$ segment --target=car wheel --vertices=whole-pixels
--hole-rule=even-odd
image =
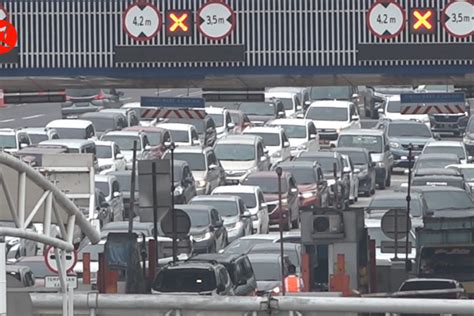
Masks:
[[[389,171],[388,176],[385,183],[386,187],[390,187],[391,185],[391,171],[390,173]]]
[[[370,196],[374,195],[375,193],[375,188],[374,188],[370,190],[369,195]]]
[[[354,201],[357,202],[358,202],[358,193],[356,193],[354,197]]]

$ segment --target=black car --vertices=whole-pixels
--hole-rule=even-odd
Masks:
[[[444,168],[449,165],[453,165],[460,164],[460,160],[456,154],[422,154],[415,162],[413,169],[413,172],[416,173],[418,169],[433,168]]]
[[[448,186],[426,186],[422,187],[419,187],[415,190],[420,193],[426,206],[424,217],[435,217],[439,218],[441,217],[445,218],[468,217],[474,216],[474,204],[469,193],[462,189]]]
[[[285,110],[284,105],[281,101],[277,100],[273,100],[270,102],[244,102],[240,104],[238,109],[248,116],[251,122],[255,126],[263,126],[267,122],[271,120],[281,118],[285,118]]]
[[[257,281],[257,294],[259,296],[271,293],[275,295],[280,294],[282,286],[282,269],[284,274],[283,277],[288,276],[288,267],[292,264],[288,256],[285,255],[283,259],[283,270],[281,264],[281,256],[270,253],[256,253],[248,255],[250,261]]]
[[[222,219],[217,210],[211,206],[199,205],[175,205],[175,209],[181,209],[189,215],[191,223],[190,235],[192,236],[194,242],[193,247],[195,253],[214,253],[226,247],[228,243],[227,232]]]
[[[174,160],[174,189],[173,195],[175,204],[185,204],[189,202],[196,194],[196,184],[190,168],[187,162],[179,160]]]
[[[227,270],[223,265],[216,262],[185,261],[169,264],[160,269],[152,285],[152,294],[171,293],[180,293],[206,295],[234,295],[233,284]]]
[[[404,192],[381,192],[373,197],[366,209],[367,217],[369,218],[380,219],[385,213],[391,209],[406,209],[407,205],[406,196],[408,195]],[[422,217],[426,207],[421,197],[418,193],[412,192],[411,195],[410,209],[410,213],[412,218],[420,218]]]
[[[257,288],[257,284],[251,264],[247,255],[243,254],[202,254],[191,258],[187,261],[213,261],[223,265],[227,270],[233,283],[234,294],[238,296],[253,296]]]
[[[463,176],[451,176],[430,175],[426,176],[422,176],[414,177],[412,181],[412,187],[423,186],[437,186],[446,187],[446,186],[459,188],[465,190],[471,195],[471,188],[464,180]]]
[[[106,90],[108,89],[66,89],[66,98],[67,102],[62,106],[68,106],[72,103],[87,102],[91,103],[96,106],[103,106],[107,108],[119,108],[122,104],[120,98],[123,94],[122,92],[118,92],[114,89]]]
[[[370,153],[364,148],[348,147],[338,147],[335,152],[345,155],[349,156],[352,161],[354,165],[354,170],[358,177],[359,181],[358,191],[359,195],[363,195],[370,196],[375,193],[376,185],[376,178],[375,163],[372,161]]]
[[[295,161],[308,161],[312,162],[316,161],[320,164],[324,174],[324,177],[327,181],[328,185],[330,188],[330,206],[340,209],[344,209],[348,207],[349,203],[350,187],[350,182],[349,175],[343,172],[343,159],[340,153],[333,152],[326,152],[323,151],[319,152],[301,152],[295,159]]]
[[[378,123],[377,128],[386,130],[389,140],[390,150],[393,156],[393,167],[407,168],[409,162],[408,158],[409,154],[409,146],[412,145],[412,157],[420,156],[423,150],[425,145],[429,142],[439,138],[439,135],[433,135],[429,128],[424,124],[420,122],[409,120],[401,120],[399,121],[382,121]],[[414,162],[412,158],[412,167]]]
[[[458,281],[450,279],[424,278],[412,278],[414,279],[409,279],[403,282],[396,297],[413,298],[436,299],[459,299],[466,298],[466,294],[464,288]],[[422,294],[418,294],[419,291],[435,291],[437,290],[441,291],[438,293]],[[449,293],[444,290],[453,290],[449,292]],[[405,294],[402,292],[408,292]],[[443,294],[443,290],[445,291]]]

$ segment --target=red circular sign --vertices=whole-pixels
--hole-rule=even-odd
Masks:
[[[13,50],[17,42],[17,32],[15,28],[12,24],[5,20],[0,20],[0,54],[5,54]]]

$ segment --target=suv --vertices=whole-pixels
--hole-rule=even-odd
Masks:
[[[123,131],[135,131],[140,132],[146,134],[151,147],[147,155],[147,159],[160,159],[167,150],[169,145],[173,141],[170,132],[165,129],[158,127],[150,127],[134,126],[130,127],[124,129]]]
[[[217,157],[224,168],[226,175],[226,184],[239,184],[250,172],[268,170],[270,165],[270,160],[268,156],[268,151],[265,150],[262,138],[254,135],[228,135],[218,140],[214,149]]]
[[[278,182],[278,177],[275,171],[263,171],[249,174],[242,182],[243,185],[260,186],[260,187],[264,194],[265,201],[267,205],[270,218],[270,225],[283,224],[283,228],[286,232],[292,228],[299,228],[299,191],[295,180],[291,173],[287,172],[283,172],[281,177],[282,181],[282,205],[280,210],[278,197],[279,193]],[[285,222],[281,223],[282,216]]]
[[[338,209],[345,209],[349,204],[350,180],[348,175],[343,172],[344,161],[341,154],[334,152],[325,151],[327,152],[306,152],[300,153],[298,157],[295,158],[296,161],[307,161],[312,162],[317,161],[320,165],[323,171],[324,175],[330,189],[330,205]]]
[[[397,297],[413,298],[417,298],[448,299],[459,299],[466,298],[466,294],[464,288],[458,281],[450,279],[424,278],[415,278],[404,281],[400,287]],[[416,292],[423,291],[435,291],[440,290],[440,294],[416,294]],[[443,293],[443,290],[453,290],[453,293]],[[410,295],[403,295],[403,292],[411,292]]]
[[[267,126],[278,126],[284,129],[290,143],[290,150],[293,157],[297,155],[299,152],[308,151],[316,151],[320,149],[319,139],[319,135],[313,121],[312,120],[296,119],[277,119],[267,123]]]
[[[217,138],[220,138],[228,134],[232,134],[236,123],[233,123],[231,116],[227,109],[223,108],[206,107],[206,111],[207,115],[211,117],[215,122]]]
[[[103,109],[99,110],[99,112],[108,113],[117,113],[122,114],[126,117],[127,121],[127,127],[139,125],[139,120],[138,115],[135,109],[129,108],[122,108],[118,109],[114,108],[106,108],[108,109]]]
[[[368,151],[364,148],[346,147],[338,147],[335,151],[350,158],[354,166],[354,173],[356,173],[358,178],[358,195],[363,195],[370,196],[375,194],[376,179],[375,164],[372,160],[370,155]]]
[[[163,121],[163,123],[179,123],[190,124],[194,126],[199,136],[200,143],[204,146],[213,147],[217,139],[216,125],[212,117],[206,114],[203,119],[187,118],[168,118]]]
[[[391,176],[393,165],[393,156],[390,150],[389,140],[385,131],[373,129],[360,129],[356,130],[355,129],[342,131],[337,142],[337,147],[354,147],[367,149],[371,155],[372,161],[376,163],[376,182],[381,190],[391,185]]]
[[[206,295],[234,295],[233,285],[227,269],[223,265],[213,261],[187,261],[185,262],[178,262],[174,264],[169,264],[163,267],[158,273],[152,285],[152,294],[171,293],[180,293]]]
[[[281,118],[285,118],[285,109],[283,103],[279,100],[273,100],[266,102],[244,102],[239,105],[238,110],[239,110],[246,114],[254,126],[263,126],[267,122],[274,119]]]
[[[59,139],[59,136],[55,129],[42,127],[38,127],[40,128],[25,128],[21,130],[25,132],[26,132],[30,138],[32,144],[38,144],[41,142],[46,140]]]
[[[185,204],[189,202],[196,194],[196,184],[193,175],[187,161],[175,160],[173,165],[174,167],[174,187],[173,198],[175,203]]]
[[[202,146],[198,133],[196,129],[193,125],[189,124],[175,123],[160,123],[155,125],[157,127],[163,128],[169,131],[171,135],[172,139],[176,146]]]
[[[290,143],[284,129],[280,127],[251,127],[242,132],[246,135],[248,134],[252,135],[259,136],[263,139],[263,143],[270,157],[270,161],[272,165],[274,165],[280,162],[286,161],[291,159],[291,154]]]
[[[31,145],[31,141],[27,133],[23,130],[19,130],[8,128],[0,129],[0,151],[3,151],[11,153],[17,152],[21,149]]]
[[[190,259],[187,261],[196,262],[216,262],[223,265],[227,270],[233,283],[233,289],[236,296],[254,296],[257,288],[256,280],[253,271],[252,266],[247,255],[243,254],[201,254]]]
[[[316,162],[298,161],[293,161],[284,163],[277,165],[285,171],[291,173],[294,177],[299,190],[300,209],[304,211],[311,211],[317,208],[326,208],[329,204],[329,190],[327,181],[324,179],[324,175],[320,165]]]

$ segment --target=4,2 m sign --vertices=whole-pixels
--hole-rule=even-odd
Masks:
[[[376,36],[383,39],[389,39],[398,36],[403,30],[405,23],[405,12],[401,6],[397,2],[389,1],[380,1],[371,6],[367,15],[367,24],[370,31]]]

